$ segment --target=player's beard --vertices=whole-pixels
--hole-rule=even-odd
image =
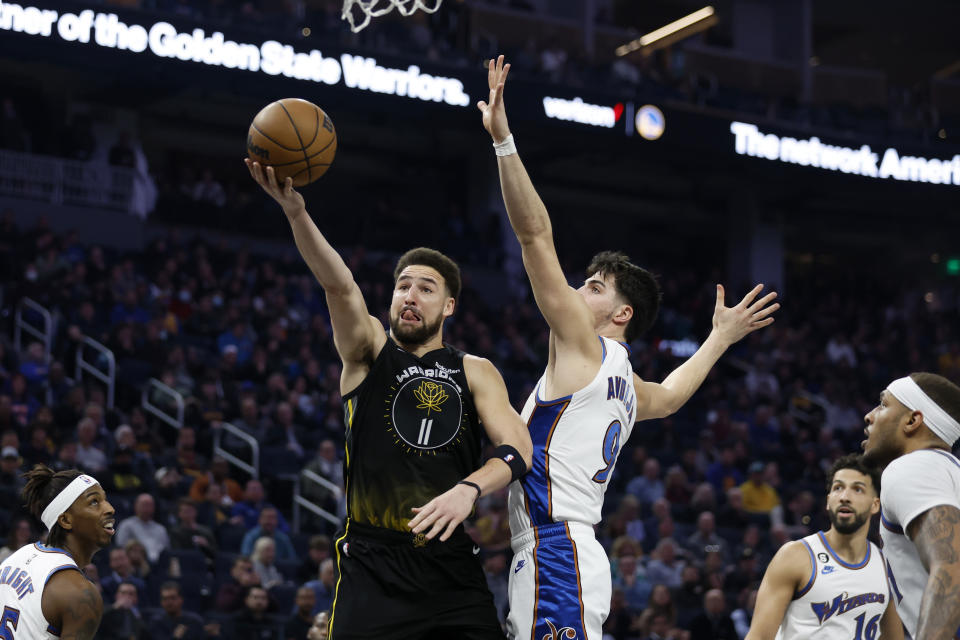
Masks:
[[[419,326],[402,325],[399,320],[403,310],[394,317],[391,317],[390,321],[391,331],[395,339],[400,343],[404,345],[414,347],[424,344],[436,334],[442,326],[444,318],[441,312],[432,324],[425,317],[421,316],[421,322]]]
[[[828,516],[833,527],[837,532],[845,535],[849,535],[854,533],[868,521],[870,517],[869,511],[859,513],[854,510],[853,518],[843,522],[840,521],[839,516],[836,510],[828,509]]]

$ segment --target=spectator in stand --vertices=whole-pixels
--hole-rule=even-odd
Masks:
[[[239,640],[274,640],[275,625],[273,621],[268,618],[266,613],[269,605],[269,597],[266,589],[259,586],[253,586],[248,590],[244,600],[244,608],[234,616],[234,639]]]
[[[634,496],[644,505],[649,505],[664,497],[664,486],[660,476],[660,464],[655,458],[648,458],[644,464],[643,469],[643,474],[630,481],[627,485],[627,492]]]
[[[703,612],[692,620],[690,628],[690,640],[740,640],[730,616],[726,611],[726,604],[723,592],[719,589],[711,589],[704,597]]]
[[[649,579],[646,571],[634,554],[622,554],[615,559],[615,574],[612,581],[613,589],[619,589],[623,594],[626,600],[626,604],[633,613],[638,614],[646,608],[653,589],[653,582]]]
[[[212,484],[218,485],[221,491],[221,495],[225,497],[221,502],[224,506],[229,506],[243,499],[243,489],[235,480],[229,477],[229,467],[227,461],[219,456],[213,456],[209,471],[195,478],[189,490],[189,497],[197,503],[206,500],[208,487]]]
[[[296,559],[296,552],[288,535],[278,530],[279,516],[277,509],[268,505],[261,510],[257,526],[249,530],[244,537],[241,547],[241,553],[245,555],[251,555],[257,541],[264,537],[271,539],[275,544],[276,559],[284,561]]]
[[[731,488],[741,485],[744,480],[743,474],[737,467],[735,463],[736,459],[736,454],[735,449],[731,446],[726,446],[721,448],[720,459],[712,463],[707,469],[706,478],[718,492],[726,492]]]
[[[741,485],[740,489],[743,501],[743,508],[747,513],[769,515],[774,508],[780,504],[780,499],[775,489],[765,480],[766,465],[762,462],[756,461],[750,464],[748,480]]]
[[[682,582],[682,572],[685,565],[685,561],[677,557],[677,550],[675,542],[670,538],[664,538],[659,541],[647,566],[647,574],[650,581],[654,584],[662,584],[672,589],[678,588]]]
[[[745,598],[742,598],[743,606],[733,611],[731,617],[738,636],[740,640],[744,640],[750,628],[755,608],[758,590],[754,588],[746,592]]]
[[[294,613],[287,620],[284,626],[284,640],[307,640],[307,635],[315,617],[314,611],[315,605],[315,594],[312,588],[303,585],[296,592]]]
[[[29,460],[33,464],[40,463],[49,465],[53,462],[55,455],[55,449],[53,443],[48,434],[48,430],[43,424],[39,424],[36,420],[34,424],[30,429],[27,442],[21,448],[21,452],[25,460]],[[43,413],[49,413],[49,409],[43,406],[36,415],[39,416]]]
[[[181,498],[177,504],[177,510],[178,524],[170,530],[170,540],[172,549],[195,549],[201,551],[212,561],[217,551],[217,544],[212,531],[206,527],[197,523],[197,505],[189,498]]]
[[[94,444],[97,434],[97,425],[90,417],[83,417],[77,425],[77,438],[76,463],[83,469],[94,475],[106,469],[107,465],[107,459],[104,451]]]
[[[252,560],[245,556],[239,556],[234,559],[230,572],[230,578],[220,586],[216,598],[216,607],[218,611],[230,613],[238,611],[243,607],[243,601],[247,592],[251,587],[260,585],[260,577],[254,570]]]
[[[244,395],[240,402],[241,416],[234,421],[233,425],[258,441],[262,441],[270,424],[269,420],[261,417],[256,397],[252,395]],[[228,432],[223,435],[223,446],[230,451],[247,453],[251,447],[243,440]]]
[[[306,431],[301,425],[294,423],[293,409],[288,402],[284,401],[278,403],[275,410],[274,423],[267,431],[264,437],[264,446],[283,450],[294,459],[290,461],[298,466],[303,464],[309,444]]]
[[[327,610],[332,604],[336,589],[335,581],[334,564],[332,559],[328,558],[321,563],[318,571],[318,575],[312,580],[304,584],[304,587],[308,587],[312,589],[315,595],[314,614]]]
[[[144,545],[135,539],[131,539],[122,547],[126,552],[134,576],[147,580],[152,571]]]
[[[212,171],[205,169],[202,174],[201,179],[194,184],[192,195],[192,199],[199,204],[206,205],[213,205],[214,207],[221,208],[226,204],[226,194],[221,183],[214,179]]]
[[[664,584],[656,584],[651,593],[648,605],[640,617],[642,622],[644,619],[649,620],[656,615],[662,615],[666,617],[667,624],[667,628],[672,628],[677,623],[677,612],[675,603],[670,588]]]
[[[23,359],[20,365],[19,372],[23,375],[30,386],[34,389],[39,389],[46,380],[49,373],[49,368],[43,346],[40,342],[31,342],[23,355]]]
[[[245,321],[237,319],[232,325],[230,330],[221,334],[217,339],[217,347],[220,354],[227,345],[232,345],[237,347],[237,363],[241,366],[245,365],[250,359],[253,353],[256,340],[256,336]]]
[[[112,600],[121,584],[128,583],[133,585],[139,593],[146,595],[146,585],[143,579],[135,574],[127,551],[122,548],[112,548],[109,554],[109,560],[110,574],[101,578],[100,583],[105,600]]]
[[[158,636],[150,633],[139,609],[139,596],[138,589],[131,581],[123,581],[118,587],[112,604],[103,612],[96,638],[106,640],[159,640]]]
[[[708,552],[718,552],[725,558],[729,555],[729,550],[725,541],[717,535],[716,531],[714,514],[708,510],[700,513],[697,519],[697,530],[686,540],[686,548],[694,560],[702,562]]]
[[[727,502],[719,511],[717,518],[718,526],[733,529],[742,529],[751,523],[751,517],[744,507],[743,497],[743,493],[740,487],[732,487],[726,491]]]
[[[204,640],[207,636],[202,618],[193,612],[183,611],[183,599],[179,583],[172,581],[167,581],[160,586],[160,602],[163,612],[156,615],[151,619],[151,632],[154,640]]]
[[[307,555],[303,560],[297,572],[297,581],[301,584],[316,578],[321,564],[325,560],[331,558],[331,541],[326,535],[314,535],[309,538]]]
[[[284,577],[277,568],[275,564],[276,556],[276,545],[272,538],[266,537],[262,537],[255,542],[251,556],[253,564],[253,568],[259,577],[260,583],[264,588],[268,590],[285,582]]]
[[[13,415],[18,431],[27,426],[32,420],[34,415],[41,405],[28,388],[27,378],[21,373],[17,372],[10,377],[9,386],[9,394],[11,411]]]
[[[169,535],[165,527],[154,520],[156,504],[154,498],[148,494],[139,494],[134,503],[134,515],[123,520],[117,529],[115,540],[116,545],[125,545],[130,539],[135,539],[144,546],[148,560],[151,564],[155,564],[159,559],[162,552],[170,547],[170,540]]]
[[[0,507],[9,510],[15,510],[21,502],[20,493],[25,483],[22,474],[23,461],[17,449],[13,446],[3,446],[0,450]]]
[[[247,529],[251,529],[258,524],[260,512],[266,506],[273,506],[265,501],[263,485],[259,480],[251,479],[245,484],[243,500],[235,504],[231,511],[231,523],[240,525]],[[287,533],[291,530],[282,514],[278,513],[278,530]]]
[[[29,518],[23,517],[19,517],[14,519],[10,526],[6,544],[0,550],[0,564],[14,552],[37,539],[35,535]]]

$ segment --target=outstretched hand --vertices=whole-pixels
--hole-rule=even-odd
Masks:
[[[489,96],[488,101],[479,101],[477,105],[482,114],[482,120],[485,128],[491,135],[495,143],[501,142],[510,135],[503,99],[505,82],[510,69],[510,64],[504,64],[504,56],[500,55],[496,60],[491,59],[488,64],[488,74]]]
[[[442,532],[439,539],[444,542],[451,536],[456,527],[468,517],[473,510],[475,499],[477,495],[475,489],[469,486],[459,484],[435,498],[422,507],[411,509],[417,515],[410,521],[408,525],[413,532],[418,534],[426,531],[426,539],[432,539]]]
[[[756,298],[764,288],[762,284],[756,285],[735,307],[726,307],[724,302],[725,294],[723,286],[718,284],[716,303],[713,319],[713,330],[723,341],[728,346],[737,342],[750,333],[773,323],[774,319],[771,314],[780,308],[780,303],[769,304],[778,296],[777,292],[772,292],[757,300]]]
[[[294,189],[292,178],[287,177],[282,185],[278,184],[273,166],[263,167],[257,162],[245,157],[244,161],[247,166],[252,178],[262,187],[264,191],[280,204],[284,212],[291,221],[305,211],[305,202],[301,194]]]

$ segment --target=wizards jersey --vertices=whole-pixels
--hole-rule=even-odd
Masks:
[[[510,526],[514,536],[529,528],[564,521],[575,521],[590,525],[599,522],[604,495],[622,444],[628,439],[634,423],[636,404],[632,370],[627,347],[611,339],[600,338],[603,348],[603,359],[596,376],[586,387],[566,397],[555,399],[544,399],[545,375],[541,378],[524,407],[522,415],[528,426],[533,445],[532,465],[529,474],[510,484],[509,495]]]
[[[346,461],[345,470],[348,516],[353,521],[410,533],[407,524],[414,515],[410,508],[422,506],[480,467],[482,431],[463,367],[463,353],[447,345],[419,357],[401,348],[389,337],[363,382],[343,399],[346,427]]]
[[[869,540],[864,558],[858,563],[851,564],[839,559],[821,531],[801,539],[809,554],[812,569],[807,583],[794,596],[786,611],[777,636],[777,640],[795,640],[813,638],[828,640],[851,640],[855,638],[873,638],[877,636],[880,621],[891,600],[883,556],[878,548]]]
[[[47,546],[39,542],[19,548],[0,564],[0,605],[3,614],[0,623],[0,637],[12,639],[58,639],[61,633],[49,624],[42,611],[42,597],[44,588],[51,577],[60,570],[79,570],[72,556],[65,550]]]

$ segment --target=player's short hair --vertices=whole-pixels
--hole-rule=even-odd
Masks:
[[[26,483],[22,491],[22,499],[29,512],[39,520],[42,520],[42,513],[58,494],[64,490],[72,481],[82,474],[80,470],[72,469],[56,471],[43,464],[36,464],[31,470],[24,473],[22,477],[26,479]],[[66,540],[67,532],[57,523],[50,529],[46,544],[55,547],[62,547]]]
[[[835,476],[838,471],[845,469],[851,469],[870,477],[875,492],[879,497],[881,486],[881,470],[877,467],[869,465],[865,463],[861,454],[848,454],[836,460],[832,466],[828,475],[826,489],[827,493],[831,492]]]
[[[422,265],[435,269],[444,279],[448,295],[456,300],[459,299],[461,287],[461,278],[459,266],[450,258],[438,251],[429,248],[419,247],[410,250],[403,254],[398,261],[394,271],[394,282],[398,279],[402,271],[407,267],[413,265]]]
[[[910,377],[930,399],[953,418],[960,423],[960,387],[941,375],[925,372],[910,373]]]
[[[586,277],[589,278],[598,272],[604,277],[613,276],[616,290],[633,309],[633,315],[625,330],[625,340],[628,344],[651,328],[657,316],[662,295],[655,277],[652,273],[632,263],[627,255],[621,252],[603,251],[593,256],[586,271]]]

